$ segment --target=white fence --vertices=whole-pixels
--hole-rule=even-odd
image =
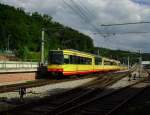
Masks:
[[[38,66],[38,62],[28,62],[14,61],[0,61],[0,72],[6,72],[4,71],[8,72],[11,71],[11,72],[15,71],[13,72],[22,71],[20,70],[25,71],[36,71]]]

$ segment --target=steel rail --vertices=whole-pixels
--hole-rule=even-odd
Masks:
[[[33,81],[28,81],[25,83],[13,84],[0,86],[0,93],[12,92],[17,90],[21,87],[29,88],[36,87],[37,87],[50,84],[59,83],[63,82],[68,81],[76,80],[78,78],[73,78],[69,77],[71,78],[57,80],[53,79],[40,79]],[[90,78],[89,76],[83,77],[85,76],[82,77],[79,79]]]
[[[122,102],[116,106],[108,113],[107,114],[107,115],[111,115],[116,111],[119,109],[125,104],[131,100],[135,97],[139,95],[141,93],[147,88],[146,87],[142,88],[139,92],[136,93],[138,94],[132,95]]]
[[[6,112],[11,113],[16,111],[20,111],[23,110],[23,112],[26,108],[30,108],[30,110],[32,106],[33,108],[37,106],[39,109],[40,107],[40,106],[43,102],[44,104],[49,102],[50,101],[50,97],[47,97],[47,98],[39,100],[35,102],[27,103],[29,104],[24,104],[20,106],[14,108],[7,111],[2,112],[4,113],[8,113]],[[64,96],[70,92],[68,91],[69,92],[64,92],[60,97]],[[94,84],[89,83],[87,86],[89,87],[93,85]],[[118,73],[113,73],[115,74],[109,74],[109,75],[113,76],[117,74]],[[83,90],[81,90],[83,94],[84,93],[90,92],[91,91],[83,92]],[[79,97],[79,94],[81,94],[81,92],[79,92],[80,93],[77,93]],[[99,81],[102,81],[100,79],[99,77]],[[50,107],[54,109],[56,108],[52,107]],[[118,74],[122,74],[124,73],[120,73]],[[96,79],[95,82],[97,83]],[[104,83],[103,79],[102,82]],[[71,98],[74,99],[74,98],[75,97]],[[75,99],[80,99],[78,98],[77,98]],[[84,94],[83,97],[85,96]],[[106,75],[108,76],[108,74]],[[57,105],[56,107],[58,107]],[[79,87],[78,88],[79,90]]]
[[[90,89],[86,92],[85,92],[77,97],[72,99],[73,100],[70,100],[65,103],[64,103],[61,105],[55,108],[51,113],[52,114],[54,114],[59,111],[62,111],[70,107],[70,105],[74,105],[82,102],[85,101],[86,98],[90,98],[88,99],[92,98],[92,97],[97,95],[97,93],[100,93],[108,86],[121,79],[122,77],[119,78],[117,79],[118,78],[114,79],[107,79],[109,80],[104,82],[106,83],[103,83],[103,81],[99,82],[100,83],[96,82],[99,84],[95,84],[95,86],[90,87],[93,89]],[[103,84],[100,84],[101,83]],[[98,87],[95,87],[96,86]],[[87,88],[88,90],[88,87]]]
[[[88,100],[82,103],[80,103],[77,105],[71,107],[58,113],[55,114],[59,115],[63,115],[74,111],[77,111],[75,110],[80,108],[81,110],[81,106],[82,107],[89,104],[90,106],[90,103],[95,102],[93,101],[104,99],[114,94],[124,90],[138,84],[139,83],[144,82],[142,81],[146,81],[144,80],[146,79],[142,80],[135,83],[131,85],[129,85],[125,87],[119,89],[111,92],[107,94],[102,95],[98,95],[98,96]],[[119,103],[119,105],[118,105],[111,109],[113,110],[109,112],[111,113],[108,113],[108,115],[109,115],[113,112],[118,108],[122,106],[121,105],[126,104],[124,103],[128,102],[129,99],[134,98],[132,96],[130,97],[126,100],[121,103]]]

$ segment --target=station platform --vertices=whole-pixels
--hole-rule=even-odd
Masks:
[[[29,81],[32,81],[36,79],[35,74],[35,72],[29,72],[27,73],[14,73],[0,74],[0,86],[4,85],[8,85],[13,84],[21,83]]]
[[[0,74],[13,73],[17,73],[30,72],[36,72],[37,70],[37,68],[20,68],[16,69],[2,69],[0,70]]]
[[[30,62],[16,61],[0,61],[0,74],[3,73],[13,73],[17,72],[15,73],[20,72],[33,72],[37,71],[38,63],[39,62]]]

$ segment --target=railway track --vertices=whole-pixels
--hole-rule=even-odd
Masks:
[[[0,93],[11,92],[17,90],[21,87],[29,88],[42,86],[45,85],[57,83],[69,81],[80,79],[91,78],[91,76],[94,77],[100,77],[104,76],[108,74],[111,74],[109,73],[106,73],[98,75],[96,74],[83,76],[79,78],[80,77],[70,77],[62,79],[57,80],[55,79],[40,79],[33,81],[29,81],[25,83],[21,83],[17,84],[6,85],[0,86]]]
[[[150,102],[149,104],[150,100],[150,86],[148,87],[146,87],[142,93],[141,93],[132,99],[132,100],[125,104],[121,107],[112,113],[115,115],[148,115],[150,112]]]
[[[121,115],[119,114],[124,115],[147,115],[150,111],[149,106],[150,108],[150,102],[149,104],[150,100],[150,85],[149,86],[145,88],[143,92],[138,95],[128,103],[127,103],[124,105],[119,109],[115,111],[114,112],[115,115]],[[146,82],[150,84],[150,79],[149,77],[148,80]],[[145,71],[149,73],[150,71],[150,69],[148,69]]]
[[[0,93],[11,92],[17,90],[21,87],[29,88],[41,86],[51,84],[63,82],[70,81],[78,79],[81,79],[90,78],[90,76],[85,76],[78,78],[76,77],[72,78],[74,77],[70,78],[67,78],[58,80],[52,79],[41,79],[33,81],[29,81],[25,83],[21,83],[17,84],[6,85],[0,86]],[[93,77],[95,77],[94,74]]]
[[[112,91],[112,92],[105,95],[98,95],[98,96],[85,101],[82,103],[80,103],[77,105],[69,107],[68,108],[63,110],[64,111],[56,111],[58,112],[54,114],[60,115],[64,115],[68,114],[73,115],[106,115],[111,115],[121,107],[129,101],[133,99],[136,96],[143,92],[143,91],[147,86],[148,84],[142,80],[142,81],[139,82],[126,87],[122,88],[118,90]]]
[[[97,97],[103,90],[104,89],[122,78],[128,75],[129,73],[130,72],[126,72],[124,73],[118,73],[108,74],[102,77],[100,77],[96,80],[83,86],[71,90],[58,95],[52,96],[53,97],[48,97],[26,104],[21,105],[10,110],[1,112],[2,115],[5,114],[9,115],[19,114],[26,115],[30,115],[37,114],[35,115],[51,114],[55,114],[63,111],[66,110],[71,107],[75,105],[78,105],[79,103],[83,103],[89,99]]]

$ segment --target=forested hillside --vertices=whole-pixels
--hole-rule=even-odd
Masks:
[[[35,59],[36,61],[40,59],[41,38],[41,34],[42,28],[45,28],[45,57],[47,57],[48,51],[48,50],[61,48],[59,49],[74,49],[82,51],[89,52],[96,54],[97,54],[98,50],[100,55],[103,56],[119,60],[123,62],[124,62],[128,61],[127,60],[128,55],[133,62],[134,62],[138,60],[139,54],[137,53],[125,51],[117,50],[113,50],[104,48],[100,48],[94,47],[93,42],[93,41],[90,37],[83,34],[77,31],[58,23],[58,22],[53,21],[51,16],[46,15],[42,15],[36,12],[34,13],[27,13],[23,10],[20,8],[16,8],[6,5],[0,4],[0,52],[4,52],[6,49],[14,52],[16,56],[20,58],[21,59]],[[150,54],[144,54],[142,55],[144,60],[150,60]]]
[[[112,58],[118,60],[120,60],[122,63],[126,63],[126,65],[129,57],[131,63],[139,62],[139,57],[142,56],[142,59],[146,61],[150,60],[150,53],[144,53],[140,54],[138,51],[134,52],[128,51],[119,50],[115,50],[104,48],[95,47],[94,50],[94,51],[98,51],[96,52],[97,54],[99,50],[99,54],[102,56]]]
[[[45,54],[47,54],[47,51],[51,49],[56,49],[61,48],[59,49],[68,48],[84,51],[86,51],[90,52],[93,48],[93,42],[91,38],[79,32],[68,27],[66,27],[62,25],[57,22],[52,21],[52,17],[51,17],[47,15],[42,15],[36,12],[31,14],[32,13],[28,13],[24,12],[21,8],[16,8],[6,5],[4,5],[0,4],[0,47],[1,51],[7,49],[8,47],[8,41],[9,43],[9,49],[16,52],[17,56],[21,57],[22,58],[35,58],[39,57],[40,48],[41,40],[41,32],[42,28],[45,28]]]

